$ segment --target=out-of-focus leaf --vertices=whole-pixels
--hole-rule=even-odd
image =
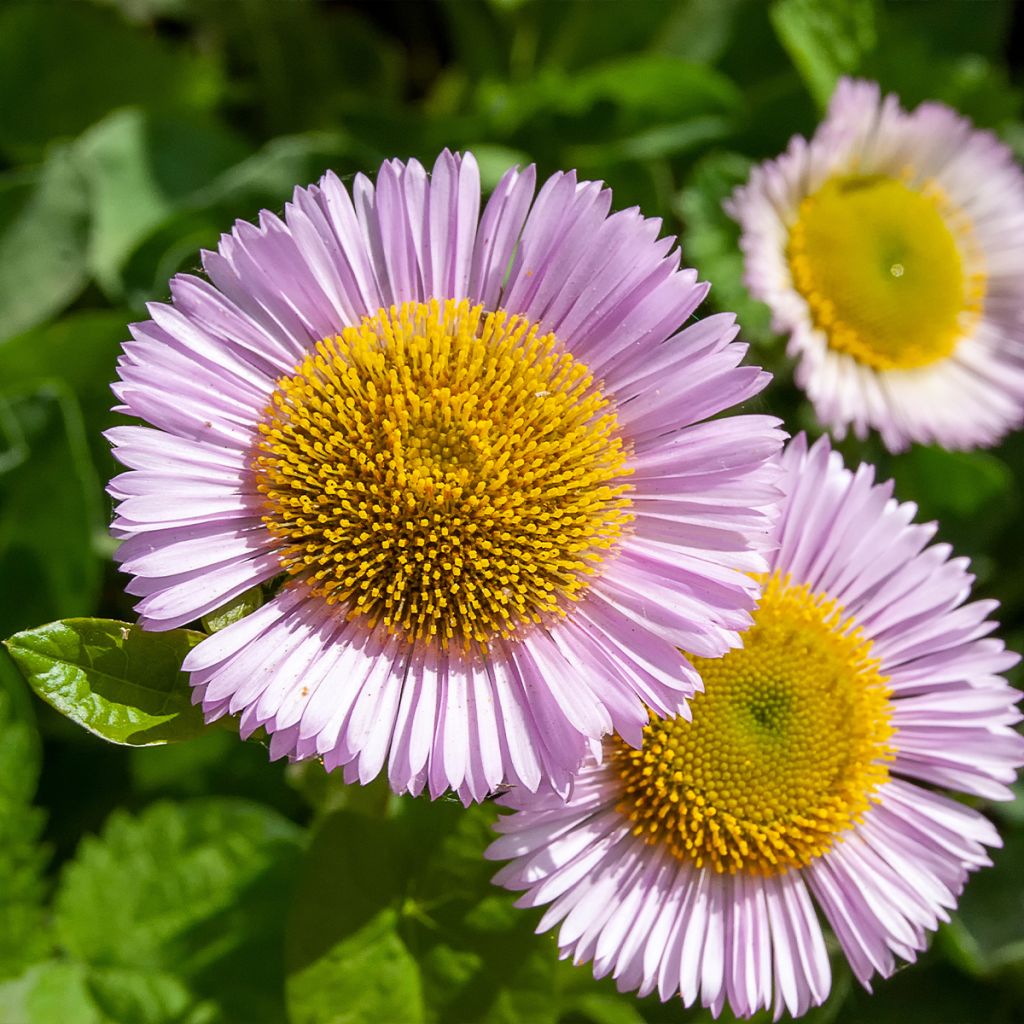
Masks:
[[[212,179],[245,157],[245,145],[207,118],[169,114],[153,115],[136,108],[116,111],[88,131],[77,143],[82,169],[88,180],[93,217],[89,246],[89,265],[98,282],[115,297],[120,291],[119,269],[138,243],[155,227],[164,221],[187,196],[207,186]]]
[[[86,4],[14,3],[0,11],[0,98],[0,150],[8,155],[32,159],[51,139],[75,136],[116,107],[135,104],[161,109],[201,108],[210,106],[219,92],[219,74],[209,59],[181,50],[175,52],[150,33],[130,27],[116,13]]]
[[[134,248],[119,271],[127,303],[140,307],[154,298],[163,299],[168,295],[168,281],[176,272],[200,270],[199,249],[216,247],[221,233],[230,229],[236,217],[254,222],[262,207],[279,213],[297,185],[303,186],[318,179],[329,167],[346,177],[349,167],[361,167],[367,150],[341,132],[318,132],[278,138],[205,183],[181,202],[143,237],[136,239]]]
[[[93,610],[100,582],[100,564],[92,546],[101,529],[100,508],[101,492],[84,435],[80,411],[65,384],[54,380],[33,390],[0,391],[0,569],[5,583],[0,600],[0,635],[5,636],[32,623],[47,620],[61,614],[87,614]]]
[[[938,54],[929,44],[927,39],[909,25],[903,28],[888,27],[881,36],[878,50],[865,61],[863,72],[881,83],[884,90],[897,93],[904,107],[911,108],[924,101],[938,100],[951,106],[974,121],[980,127],[1001,128],[1005,123],[1021,114],[1024,98],[1020,89],[1012,85],[1004,67],[976,54]]]
[[[16,334],[44,321],[67,305],[83,288],[87,279],[86,252],[89,215],[85,179],[70,147],[55,147],[37,174],[10,176],[0,180],[0,339]],[[0,103],[0,109],[16,108],[18,103]],[[0,41],[3,37],[2,16],[0,11]],[[0,91],[0,96],[13,95]]]
[[[206,731],[200,709],[192,704],[187,676],[180,667],[187,652],[204,638],[204,634],[186,630],[151,633],[129,623],[99,619],[66,619],[16,634],[4,643],[35,692],[54,708],[89,731],[110,742],[138,747],[189,739]]]
[[[420,982],[416,964],[397,932],[397,911],[386,907],[308,965],[290,976],[288,982],[288,1008],[290,1024],[360,1024],[376,1021],[400,1021],[404,1024],[419,1024],[425,1019]]]
[[[683,222],[683,250],[686,263],[697,268],[702,278],[712,283],[710,298],[716,308],[737,313],[743,339],[765,343],[773,339],[768,308],[750,296],[743,283],[744,261],[739,246],[740,227],[724,210],[723,203],[737,186],[742,185],[750,174],[751,161],[736,153],[722,152],[709,155],[698,163],[677,202],[678,213]]]
[[[86,838],[62,875],[56,901],[56,926],[64,949],[91,966],[163,972],[183,980],[196,995],[217,1000],[225,1019],[233,1024],[277,1024],[284,1019],[280,966],[284,915],[303,843],[303,831],[269,808],[244,801],[208,798],[179,804],[155,803],[137,817],[115,811],[98,837]]]
[[[933,3],[921,2],[889,4],[885,10],[884,34],[894,33],[901,39],[912,35],[918,38],[931,53],[972,53],[998,59],[1003,58],[1012,24],[1015,0],[987,0],[982,4]],[[879,44],[886,46],[886,39],[883,35]]]
[[[408,69],[408,59],[389,37],[379,32],[368,18],[344,6],[326,6],[306,0],[278,3],[261,0],[242,0],[238,3],[193,4],[192,13],[208,32],[223,40],[234,78],[244,80],[249,90],[248,105],[262,135],[277,135],[289,132],[331,128],[342,121],[345,98],[355,99],[375,112],[399,99],[404,62]],[[401,16],[404,22],[416,18],[415,4]]]
[[[725,51],[738,24],[743,24],[743,8],[749,5],[749,0],[684,0],[666,7],[667,19],[653,40],[654,47],[659,51],[684,60],[710,64],[715,62]]]
[[[373,936],[391,971],[401,974],[400,987],[410,1001],[403,1020],[437,1022],[464,1020],[486,1024],[557,1021],[559,1013],[553,949],[549,941],[533,936],[534,916],[513,909],[511,897],[489,885],[493,867],[483,860],[493,808],[462,810],[453,804],[406,801],[395,819],[379,820],[343,809],[325,819],[312,847],[289,927],[289,1005],[294,1018],[306,1024],[332,1024],[341,1020],[355,1024],[389,1018],[389,1004],[365,1005],[354,1017],[332,1016],[329,1008],[363,998],[359,980],[342,970],[343,956],[365,933]],[[391,935],[396,936],[409,959],[399,954]],[[334,998],[322,998],[325,987]],[[386,991],[374,998],[388,999]],[[413,1000],[422,991],[422,1003]]]
[[[1013,476],[1008,466],[995,454],[983,451],[955,452],[933,446],[917,446],[891,460],[891,471],[897,481],[897,492],[900,499],[917,501],[924,519],[954,517],[964,519],[978,515],[990,505],[1005,497],[1013,486]]]
[[[875,47],[878,37],[875,0],[776,0],[771,10],[773,26],[818,105],[825,107],[840,76],[857,72],[865,55]]]
[[[396,825],[343,810],[325,819],[315,837],[303,868],[301,885],[290,915],[287,944],[287,1001],[289,1017],[293,1024],[360,1024],[373,1021],[399,1019],[418,1024],[426,1019],[418,967],[396,931],[405,881],[403,857]],[[361,959],[368,972],[350,970],[350,959],[364,945]]]
[[[14,1024],[159,1024],[220,1024],[223,1020],[212,1001],[199,1002],[180,981],[170,975],[149,971],[133,971],[113,968],[91,968],[79,963],[50,960],[35,965],[18,978],[0,986],[0,1020]]]
[[[561,94],[561,106],[568,111],[584,109],[602,99],[628,110],[659,119],[680,119],[710,110],[735,113],[742,107],[742,98],[738,89],[728,78],[700,64],[684,61],[667,55],[651,54],[605,63],[570,78]]]
[[[472,151],[479,164],[482,190],[489,193],[495,187],[508,169],[515,166],[525,167],[532,159],[525,153],[519,150],[485,143],[470,145],[466,148]]]
[[[836,1024],[948,1024],[983,1022],[994,1024],[1013,1024],[1015,1015],[998,989],[982,985],[965,976],[930,953],[926,953],[918,963],[897,972],[888,979],[873,979],[871,993],[855,984],[832,1020]]]
[[[122,341],[128,338],[127,324],[134,318],[126,311],[91,310],[72,314],[55,322],[39,326],[0,343],[0,356],[6,386],[35,386],[57,378],[74,393],[80,409],[85,437],[101,480],[109,478],[115,466],[102,431],[116,422],[116,415],[110,411],[113,400],[109,385],[115,374],[115,364]],[[45,618],[68,611],[68,608],[52,610]]]
[[[1004,832],[1004,848],[992,852],[993,868],[981,871],[969,880],[951,923],[943,928],[943,945],[958,964],[973,975],[984,978],[1012,964],[1024,964],[1024,935],[1020,926],[1024,917],[1024,832],[1007,828]]]
[[[42,812],[31,806],[40,767],[40,745],[28,692],[6,655],[0,652],[0,880],[0,979],[16,975],[26,966],[49,953],[50,941],[46,926],[43,874],[47,858],[46,851],[38,844],[43,822]]]
[[[738,121],[742,117],[743,96],[729,78],[705,66],[678,60],[663,54],[649,54],[627,59],[611,61],[570,75],[555,69],[547,70],[525,82],[512,84],[493,80],[483,84],[477,93],[477,105],[501,131],[514,131],[540,116],[549,117],[554,114],[577,119],[599,104],[607,104],[610,109],[619,111],[618,118],[601,120],[604,134],[611,137],[651,127],[652,123],[679,122],[706,116],[730,117]]]

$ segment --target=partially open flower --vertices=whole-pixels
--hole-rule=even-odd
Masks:
[[[494,881],[524,893],[521,906],[549,905],[538,930],[558,925],[561,955],[593,964],[595,976],[613,975],[622,991],[656,992],[747,1016],[764,1007],[799,1015],[829,994],[832,977],[816,903],[862,984],[893,971],[899,958],[912,961],[956,900],[970,872],[990,862],[984,847],[1000,845],[996,831],[980,813],[938,792],[947,788],[988,799],[1008,799],[1016,770],[1024,761],[1024,738],[1016,732],[1018,694],[999,675],[1019,659],[991,637],[993,601],[968,602],[971,578],[946,545],[927,546],[935,526],[910,523],[916,508],[891,499],[892,485],[876,485],[868,465],[851,474],[823,439],[809,451],[799,436],[784,454],[787,493],[765,592],[742,647],[718,659],[695,659],[707,687],[691,701],[692,721],[653,713],[639,750],[614,737],[605,742],[603,763],[592,762],[581,772],[568,801],[517,789],[502,799],[518,813],[501,818],[488,857],[509,860]]]
[[[650,707],[665,715],[683,714],[699,678],[677,648],[708,658],[730,649],[749,620],[777,496],[772,461],[782,442],[775,420],[759,415],[709,420],[760,391],[768,376],[744,366],[732,316],[713,316],[684,327],[707,292],[652,222],[631,209],[609,216],[611,194],[599,184],[557,173],[535,194],[533,169],[506,173],[482,214],[475,160],[443,153],[429,176],[418,163],[386,162],[373,183],[360,174],[349,193],[334,174],[295,194],[282,219],[264,212],[258,227],[240,222],[203,261],[210,282],[188,275],[173,279],[171,305],[154,304],[125,347],[115,390],[127,411],[153,424],[111,431],[117,457],[132,470],[113,480],[121,561],[145,628],[167,629],[192,621],[259,583],[287,577],[267,604],[199,644],[185,663],[208,718],[240,713],[243,736],[265,727],[273,756],[318,757],[364,783],[386,768],[395,789],[480,799],[502,782],[564,789],[588,750],[613,728],[637,744]]]
[[[783,155],[756,168],[726,206],[741,225],[748,288],[771,308],[774,329],[790,337],[789,352],[797,358],[796,379],[811,398],[821,422],[841,435],[851,423],[858,437],[875,427],[892,451],[916,441],[963,449],[993,444],[1024,420],[1024,177],[1006,146],[944,105],[928,102],[906,113],[893,95],[882,98],[877,84],[843,79],[836,88],[827,117],[810,141],[796,136]]]

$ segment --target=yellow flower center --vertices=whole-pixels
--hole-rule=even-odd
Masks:
[[[935,185],[918,191],[893,177],[855,175],[834,177],[802,202],[790,233],[787,254],[794,284],[809,305],[814,325],[825,333],[830,347],[878,370],[907,369],[924,366],[948,357],[982,313],[986,280],[969,221]]]
[[[453,302],[395,306],[318,343],[291,375],[280,380],[266,411],[254,457],[258,488],[265,498],[264,524],[282,541],[282,564],[321,598],[411,641],[483,645],[559,614],[586,589],[587,579],[630,522],[627,453],[617,431],[617,417],[586,368],[524,318]]]
[[[889,695],[867,642],[834,601],[776,575],[770,578],[750,629],[743,636],[744,646],[718,659],[693,658],[706,687],[692,702],[692,720],[651,718],[639,751],[615,737],[610,742],[610,764],[624,785],[619,810],[633,822],[633,832],[651,843],[664,842],[677,858],[719,871],[769,875],[800,867],[826,852],[837,838],[859,820],[888,774],[891,729]]]

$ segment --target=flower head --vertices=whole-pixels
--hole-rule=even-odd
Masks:
[[[120,559],[146,628],[171,629],[208,613],[254,585],[271,583],[269,602],[196,646],[185,666],[208,718],[239,713],[244,736],[263,726],[271,736],[271,756],[316,757],[365,783],[386,767],[395,789],[480,799],[501,783],[564,788],[588,750],[613,728],[638,744],[649,706],[666,715],[682,714],[699,678],[678,648],[709,658],[732,647],[749,620],[777,498],[773,458],[782,442],[776,421],[760,415],[708,420],[760,391],[768,377],[756,367],[743,367],[732,316],[715,316],[684,326],[707,292],[652,222],[631,209],[609,216],[610,191],[569,174],[556,174],[535,194],[533,168],[507,173],[482,211],[475,160],[443,153],[429,176],[418,163],[386,162],[374,182],[356,175],[350,194],[334,174],[295,194],[282,219],[264,211],[258,227],[242,222],[202,259],[209,281],[184,274],[171,281],[172,303],[151,305],[151,320],[132,327],[115,388],[126,410],[153,425],[118,428],[109,434],[128,472],[112,481]]]
[[[891,499],[892,485],[876,485],[868,465],[850,473],[824,439],[808,451],[801,435],[783,455],[787,493],[762,601],[741,647],[717,659],[695,659],[707,688],[691,702],[692,721],[653,713],[639,750],[613,736],[580,774],[568,800],[515,790],[502,800],[517,812],[501,818],[489,858],[510,860],[494,880],[523,894],[522,906],[550,904],[539,929],[559,924],[560,952],[578,963],[593,960],[595,976],[614,975],[621,990],[701,1001],[717,1014],[726,1003],[741,1017],[765,1007],[798,1015],[827,997],[832,979],[818,912],[827,920],[858,979],[867,987],[874,974],[889,975],[900,958],[912,961],[956,901],[969,872],[989,863],[984,847],[1000,845],[996,831],[980,813],[938,792],[945,788],[989,799],[1004,799],[1024,757],[1024,738],[1013,730],[1018,695],[999,675],[1019,659],[990,634],[992,601],[968,602],[971,577],[945,544],[927,545],[935,526],[911,523],[915,508]]]
[[[850,424],[861,438],[873,426],[892,451],[918,440],[960,449],[992,444],[1024,420],[1024,177],[1005,146],[942,104],[926,103],[907,113],[892,94],[883,98],[877,84],[843,79],[839,83],[826,118],[810,141],[796,136],[783,155],[754,169],[747,184],[735,192],[727,207],[741,225],[748,287],[772,309],[774,329],[790,336],[789,352],[798,358],[796,376],[824,424],[841,435]]]

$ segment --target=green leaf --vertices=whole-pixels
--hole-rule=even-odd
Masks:
[[[245,591],[214,611],[202,617],[202,624],[205,630],[209,633],[217,632],[249,615],[263,605],[264,601],[262,587],[258,585]]]
[[[101,568],[93,543],[101,534],[101,489],[89,452],[79,408],[68,387],[57,379],[33,388],[27,383],[16,390],[0,393],[0,568],[5,584],[0,600],[0,635],[7,635],[34,622],[45,621],[61,614],[79,615],[92,613],[98,595]]]
[[[94,967],[164,972],[180,978],[196,995],[217,1000],[227,1020],[241,1024],[278,1024],[284,1017],[280,965],[284,918],[304,839],[301,829],[267,807],[235,799],[204,799],[177,804],[157,803],[136,817],[119,811],[110,816],[100,836],[83,840],[76,855],[62,873],[55,906],[57,932],[65,950]]]
[[[897,478],[897,491],[900,499],[918,502],[923,518],[965,518],[977,516],[1009,493],[1013,483],[1013,474],[1007,465],[995,454],[983,451],[956,452],[933,446],[915,446],[911,450],[892,459],[891,473]]]
[[[407,1000],[402,1021],[534,1022],[558,1020],[555,952],[551,940],[534,936],[535,915],[513,909],[511,895],[495,889],[488,880],[494,869],[481,855],[490,838],[494,807],[463,809],[450,802],[402,801],[396,818],[381,820],[343,809],[325,818],[311,848],[288,929],[289,1009],[293,1019],[308,1024],[334,1024],[338,1019],[357,1024],[395,1018],[388,988],[376,993],[372,1003],[362,1003],[365,980],[343,968],[349,954],[365,936],[373,936],[374,947]],[[355,1016],[334,1017],[330,1008],[358,1004],[361,1010]]]
[[[397,932],[398,913],[387,907],[325,951],[323,955],[290,975],[288,982],[288,1007],[290,1024],[358,1024],[375,1021],[400,1021],[404,1024],[418,1024],[425,1020],[420,982],[416,964]]]
[[[826,105],[840,76],[857,72],[865,55],[875,48],[878,37],[875,0],[776,0],[771,10],[772,23],[779,38],[818,104],[822,107]]]
[[[204,638],[204,634],[182,629],[152,634],[125,622],[97,619],[67,619],[16,634],[4,643],[35,692],[55,709],[99,737],[122,745],[141,746],[185,740],[201,734],[206,730],[200,709],[192,705],[187,675],[180,667],[187,652]]]
[[[292,1024],[349,1024],[396,1019],[416,1024],[425,1020],[419,971],[397,932],[398,909],[404,884],[404,865],[396,825],[343,810],[327,817],[313,840],[303,868],[302,879],[289,919],[287,946],[287,1006]],[[350,970],[350,959],[363,943],[366,972]]]
[[[942,931],[942,941],[952,959],[961,967],[979,978],[988,977],[1010,965],[1024,965],[1024,937],[1021,933],[1020,923],[1024,918],[1024,831],[1007,829],[1004,834],[1004,848],[992,852],[993,867],[980,872],[969,880],[952,920]]]
[[[764,304],[752,298],[743,283],[744,261],[739,245],[740,227],[725,211],[722,205],[736,187],[746,183],[752,164],[748,158],[732,152],[712,153],[700,161],[694,169],[686,186],[677,198],[677,208],[684,225],[683,247],[688,265],[696,266],[703,279],[713,282],[710,297],[716,309],[737,313],[742,339],[764,343],[775,339],[770,327],[770,312]]]
[[[169,1024],[219,1024],[222,1020],[215,1005],[209,1001],[199,1002],[180,981],[170,975],[149,971],[142,972],[119,969],[94,969],[81,964],[51,960],[34,965],[16,980],[0,985],[0,1020],[21,1024]]]
[[[0,178],[0,338],[11,336],[39,324],[63,308],[80,293],[87,281],[86,254],[89,214],[85,180],[71,147],[55,147],[38,173]],[[18,103],[0,103],[0,110],[19,107]],[[4,36],[0,17],[0,40]]]
[[[138,104],[160,109],[205,108],[212,104],[220,90],[217,70],[207,57],[181,47],[176,53],[154,34],[130,27],[114,13],[86,4],[9,4],[0,13],[0,95],[7,100],[0,105],[0,150],[12,156],[33,159],[51,139],[76,136],[115,107]]]
[[[0,344],[0,354],[7,387],[22,386],[37,388],[54,379],[61,381],[74,394],[79,406],[85,440],[90,449],[94,465],[101,479],[108,479],[116,468],[107,442],[101,432],[116,422],[116,415],[110,411],[112,402],[110,383],[115,374],[115,362],[123,342],[128,336],[127,325],[134,317],[127,311],[90,310],[72,314],[58,321],[33,328]],[[70,610],[65,606],[40,617],[46,619]],[[97,491],[100,485],[93,475],[93,485]]]
[[[213,121],[193,115],[151,114],[137,108],[116,111],[84,134],[77,144],[82,170],[88,181],[93,218],[89,246],[89,265],[96,278],[109,294],[121,295],[120,269],[138,243],[153,229],[167,219],[188,196],[208,185],[212,179],[245,157],[246,147]]]

